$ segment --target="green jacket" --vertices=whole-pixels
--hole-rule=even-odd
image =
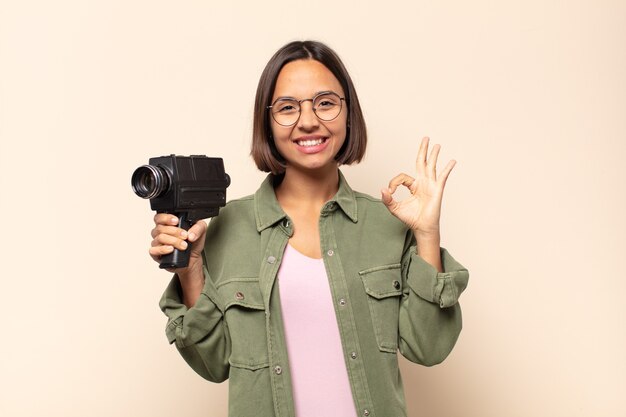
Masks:
[[[442,247],[441,254],[444,272],[440,273],[417,255],[413,235],[404,224],[391,215],[380,200],[352,191],[341,173],[339,189],[335,197],[326,203],[321,212],[319,226],[323,259],[329,279],[350,382],[357,411],[361,417],[406,417],[405,401],[396,352],[400,351],[408,360],[428,366],[441,363],[451,351],[461,331],[461,311],[457,299],[468,283],[468,271]],[[183,357],[196,372],[209,381],[220,382],[229,378],[229,417],[294,417],[290,374],[276,277],[287,242],[293,231],[291,222],[277,203],[270,174],[254,195],[229,202],[211,222],[208,229],[204,257],[205,286],[195,306],[189,309],[182,303],[178,278],[174,277],[162,297],[160,307],[169,318],[166,329],[168,341],[174,343]]]

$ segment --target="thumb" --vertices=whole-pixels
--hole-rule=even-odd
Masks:
[[[203,245],[206,232],[207,228],[207,223],[203,220],[199,220],[189,229],[188,233],[189,237],[188,238],[189,242],[193,243],[201,241]]]
[[[395,200],[394,200],[390,191],[388,188],[384,188],[382,189],[381,190],[381,199],[383,203],[388,208],[391,210],[396,204]]]

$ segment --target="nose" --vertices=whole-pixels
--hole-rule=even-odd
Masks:
[[[319,125],[319,120],[316,115],[313,109],[313,103],[311,99],[302,101],[300,105],[300,116],[298,122],[298,127],[303,130],[310,131],[316,129]]]

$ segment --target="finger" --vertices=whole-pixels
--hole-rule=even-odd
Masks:
[[[154,246],[150,248],[149,249],[149,253],[151,257],[157,261],[161,256],[166,255],[174,251],[174,247],[167,245],[161,245],[159,246]]]
[[[207,225],[205,221],[201,220],[197,222],[189,229],[188,234],[188,239],[191,243],[196,241],[205,234],[207,229]]]
[[[160,263],[161,256],[155,255],[150,254],[151,257],[155,262]]]
[[[389,189],[383,189],[385,188],[381,189],[381,195],[382,195],[381,199],[384,205],[391,211],[393,211],[398,203],[394,200],[391,193]]]
[[[179,219],[175,216],[171,214],[165,213],[158,213],[154,216],[154,220],[155,224],[171,225],[175,225],[175,226],[179,224]]]
[[[440,144],[435,144],[432,149],[429,157],[427,163],[427,167],[426,171],[429,178],[436,180],[436,168],[439,152],[441,148]]]
[[[456,160],[450,160],[446,166],[443,170],[439,178],[439,180],[442,184],[442,188],[445,187],[446,182],[449,175],[452,170],[456,164]]]
[[[396,190],[398,186],[402,184],[408,188],[410,188],[413,183],[414,183],[415,179],[412,177],[404,173],[401,173],[396,176],[389,182],[389,186],[388,187],[391,194],[393,194]]]
[[[426,157],[428,149],[429,137],[424,137],[421,142],[418,151],[416,162],[416,171],[420,174],[424,174],[426,163]]]
[[[188,235],[188,232],[181,228],[174,226],[168,226],[158,224],[151,232],[151,236],[154,238],[160,234],[166,234],[177,237],[181,239],[187,239]]]
[[[152,246],[167,245],[172,246],[180,250],[184,250],[188,247],[188,243],[186,241],[170,235],[164,234],[158,234],[152,242]]]

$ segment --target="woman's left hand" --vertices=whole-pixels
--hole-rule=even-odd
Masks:
[[[439,224],[443,193],[446,181],[457,161],[451,159],[441,173],[437,175],[436,169],[437,159],[441,146],[435,143],[427,159],[429,137],[424,137],[419,147],[416,164],[416,179],[406,174],[399,174],[390,181],[388,189],[381,189],[382,200],[391,213],[411,228],[416,236],[439,238]],[[408,188],[411,194],[408,198],[402,201],[393,200],[393,195],[400,184]]]

